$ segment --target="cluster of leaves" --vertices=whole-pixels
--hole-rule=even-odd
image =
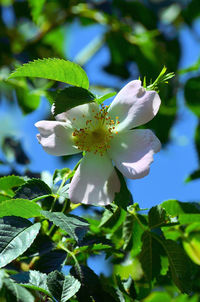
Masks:
[[[53,176],[51,189],[44,181],[37,179],[30,179],[13,175],[0,178],[0,276],[0,297],[11,301],[37,301],[46,297],[51,301],[130,301],[157,301],[164,297],[166,301],[188,301],[185,294],[192,296],[192,301],[198,301],[200,289],[199,285],[200,279],[199,269],[200,261],[200,239],[199,235],[200,207],[198,203],[183,203],[176,200],[169,200],[164,202],[159,206],[152,207],[148,213],[144,215],[137,204],[128,205],[131,201],[131,196],[124,181],[120,192],[116,195],[114,203],[102,212],[96,211],[95,217],[87,214],[87,220],[68,213],[79,205],[71,204],[67,197],[68,182],[73,172],[66,168],[61,170],[56,170]],[[113,273],[112,277],[98,276],[87,266],[87,259],[92,256],[104,253],[105,257],[109,259],[113,267]],[[63,274],[66,265],[71,267],[69,275]],[[150,293],[153,286],[154,292]]]

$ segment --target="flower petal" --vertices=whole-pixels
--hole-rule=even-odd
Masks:
[[[120,183],[116,172],[109,157],[106,153],[102,156],[88,152],[84,157],[75,173],[69,188],[69,195],[71,202],[98,205],[104,206],[110,204],[114,199],[115,192],[119,192],[120,188]]]
[[[110,156],[113,160],[116,166],[121,172],[125,177],[133,179],[141,178],[145,176],[149,173],[150,165],[153,161],[153,155],[159,151],[161,147],[160,141],[158,139],[151,130],[141,129],[135,130],[130,130],[122,132],[117,135],[112,139],[111,143],[111,147],[109,153]]]
[[[74,129],[75,128],[84,128],[86,125],[86,121],[92,119],[93,115],[94,117],[96,113],[99,112],[99,108],[98,104],[93,102],[94,103],[89,103],[77,106],[67,111],[62,113],[55,116],[56,120],[60,121],[69,122],[70,122]]]
[[[46,152],[52,155],[57,155],[57,156],[74,154],[80,152],[73,144],[72,135],[73,129],[66,123],[55,121],[47,121],[43,120],[36,123],[35,125],[38,129],[40,133],[37,136],[38,141]]]
[[[141,81],[136,80],[130,82],[123,88],[122,88],[113,101],[108,111],[112,119],[115,120],[116,116],[120,117],[119,118],[119,124],[117,127],[117,131],[121,131],[125,129],[130,129],[141,125],[146,123],[152,119],[157,113],[160,106],[161,102],[159,95],[154,91],[146,91],[141,85]]]

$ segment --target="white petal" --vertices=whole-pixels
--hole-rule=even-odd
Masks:
[[[150,165],[153,161],[153,155],[160,150],[161,146],[160,142],[156,136],[155,136],[151,130],[141,129],[135,130],[130,130],[122,132],[115,136],[111,141],[111,147],[109,153],[110,156],[113,160],[116,166],[121,172],[125,177],[133,179],[141,178],[145,176],[149,173]]]
[[[146,91],[141,85],[141,81],[137,80],[129,82],[124,88],[122,88],[113,101],[109,109],[109,114],[114,121],[117,115],[119,118],[119,124],[116,130],[121,131],[125,129],[130,129],[141,125],[146,123],[152,119],[157,113],[160,106],[161,101],[159,95],[154,91]]]
[[[38,129],[40,133],[37,136],[38,141],[46,152],[52,155],[57,155],[57,156],[74,154],[80,152],[73,144],[72,135],[73,129],[69,127],[70,126],[66,123],[55,121],[47,121],[43,120],[36,123],[35,125]]]
[[[114,199],[115,192],[119,192],[120,188],[120,183],[116,172],[109,157],[106,153],[102,156],[95,154],[91,153],[87,153],[82,160],[77,170],[76,171],[69,188],[69,196],[71,201],[75,203],[80,203],[98,205],[104,206],[110,204]]]
[[[89,103],[77,106],[63,113],[59,114],[55,116],[56,120],[61,121],[65,121],[70,122],[73,128],[84,128],[86,125],[86,121],[94,118],[92,117],[95,116],[96,113],[99,112],[99,107],[97,103],[91,102],[93,103]]]

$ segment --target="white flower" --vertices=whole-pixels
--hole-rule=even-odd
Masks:
[[[161,102],[158,94],[154,91],[146,91],[141,85],[138,79],[127,84],[117,95],[108,109],[104,107],[100,109],[96,103],[91,103],[78,106],[56,116],[56,121],[40,121],[35,124],[41,134],[37,135],[38,140],[46,152],[50,154],[59,156],[64,155],[68,155],[86,151],[86,153],[77,169],[70,185],[69,194],[70,200],[75,203],[79,203],[101,205],[107,205],[113,201],[115,193],[120,191],[120,183],[113,164],[119,169],[124,176],[133,179],[141,178],[145,176],[149,173],[150,165],[153,160],[153,155],[160,150],[161,146],[160,142],[151,130],[141,129],[132,130],[132,128],[139,126],[148,122],[157,114]]]

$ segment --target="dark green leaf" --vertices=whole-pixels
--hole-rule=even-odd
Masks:
[[[41,272],[45,273],[49,273],[55,270],[61,270],[62,267],[66,259],[67,255],[68,254],[64,251],[62,250],[54,250],[42,255],[38,260],[39,261],[36,261],[34,266],[35,270],[39,270]]]
[[[29,199],[33,199],[44,195],[49,195],[51,194],[51,190],[46,183],[39,179],[34,178],[32,179],[27,181],[26,183],[19,187],[17,191],[16,190],[15,198]]]
[[[123,249],[126,249],[130,242],[132,238],[133,232],[133,227],[135,219],[133,215],[129,213],[128,214],[127,212],[126,217],[123,223],[122,236],[122,237],[124,241]]]
[[[177,287],[184,293],[190,293],[191,289],[190,270],[190,264],[186,255],[180,245],[174,241],[170,240],[163,240],[162,246],[164,248],[169,260],[170,268],[172,276],[172,278]]]
[[[186,183],[197,179],[200,178],[200,169],[194,171],[186,178],[185,182],[186,180]]]
[[[92,93],[85,89],[80,87],[68,87],[63,90],[60,91],[57,95],[55,100],[53,114],[56,115],[66,111],[74,107],[88,103],[93,102],[95,98],[95,97]]]
[[[0,267],[3,267],[15,259],[26,251],[32,243],[37,235],[40,229],[40,223],[32,224],[29,220],[19,217],[12,216],[10,217],[4,217],[0,219]]]
[[[20,77],[35,77],[44,78],[48,79],[63,82],[72,85],[88,89],[89,83],[87,76],[84,70],[78,65],[69,61],[64,60],[55,58],[49,58],[41,60],[40,59],[30,62],[19,67],[11,74],[9,78]]]
[[[47,278],[47,285],[51,293],[58,301],[63,302],[67,301],[77,293],[80,288],[81,285],[79,281],[72,276],[71,275],[65,276],[61,273],[57,271],[53,271],[55,272],[50,273]]]
[[[7,216],[17,216],[25,218],[29,218],[34,217],[41,216],[40,210],[41,212],[41,207],[37,204],[34,202],[24,199],[8,199],[10,200],[2,201],[0,204],[0,217]]]
[[[148,214],[148,220],[149,226],[151,229],[159,227],[166,224],[167,219],[166,215],[166,211],[160,206],[156,206],[151,208]]]
[[[20,302],[34,302],[35,300],[35,299],[31,293],[27,290],[21,286],[15,283],[12,279],[6,278],[4,280],[4,284],[6,288],[6,295],[7,301]]]
[[[192,77],[194,78],[190,78],[185,85],[185,92],[184,90],[186,102],[189,108],[198,116],[200,116],[200,106],[199,102],[200,96],[200,77]]]
[[[87,221],[82,218],[79,217],[74,215],[66,215],[63,213],[59,212],[55,212],[41,211],[41,214],[45,217],[51,221],[57,226],[66,231],[69,235],[69,236],[79,242],[79,240],[80,242],[86,233],[89,225]]]
[[[116,204],[120,207],[121,207],[126,210],[127,206],[130,206],[128,205],[132,204],[132,196],[130,192],[127,187],[126,182],[123,176],[120,171],[116,169],[116,171],[118,175],[120,182],[121,185],[120,192],[115,194],[115,199],[114,199]]]
[[[162,252],[162,248],[155,239],[149,231],[145,231],[143,234],[142,239],[143,244],[142,246],[142,250],[139,256],[140,261],[145,275],[147,279],[149,282],[159,275],[160,274],[161,266],[160,257]]]

